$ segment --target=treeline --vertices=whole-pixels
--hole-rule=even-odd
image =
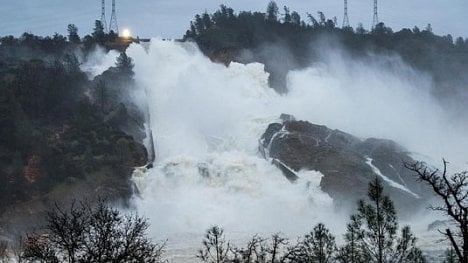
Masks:
[[[69,38],[56,34],[52,37],[38,37],[26,32],[19,38],[8,36],[0,39],[0,136],[0,212],[0,225],[14,218],[11,214],[5,218],[3,214],[8,206],[32,200],[54,201],[71,199],[74,195],[92,193],[94,188],[101,187],[104,195],[109,194],[117,198],[129,196],[132,189],[128,180],[132,167],[146,164],[147,154],[144,146],[139,143],[139,129],[143,122],[143,117],[134,106],[126,98],[134,85],[132,60],[124,53],[116,60],[116,65],[91,81],[80,68],[80,62],[76,54],[82,53],[86,56],[91,47],[113,38],[112,34],[104,34],[100,22],[96,22],[97,26],[93,34],[81,40],[76,27],[69,24]],[[80,187],[84,189],[77,190],[72,187]]]
[[[208,229],[196,256],[201,262],[218,263],[321,263],[339,262],[344,263],[366,263],[370,262],[383,263],[418,263],[429,262],[435,258],[428,259],[417,245],[417,239],[408,226],[399,227],[398,218],[392,200],[385,194],[382,182],[377,177],[369,183],[368,198],[359,200],[355,214],[351,215],[347,224],[342,244],[338,245],[333,234],[320,222],[311,231],[295,241],[290,240],[280,233],[272,235],[270,239],[255,235],[243,246],[236,246],[226,240],[223,229],[217,226]],[[48,213],[47,222],[44,232],[34,232],[22,237],[16,247],[0,242],[0,259],[15,256],[19,262],[164,262],[165,243],[155,243],[147,237],[148,224],[146,219],[133,215],[125,216],[101,200],[95,205],[84,203],[73,203],[68,210],[58,206]],[[438,170],[429,170],[425,164],[409,164],[408,168],[419,173],[419,179],[430,184],[435,183],[434,193],[441,193],[450,188],[456,189],[448,195],[453,195],[447,204],[456,204],[459,192],[466,195],[466,172],[449,176],[445,173],[439,174]],[[460,249],[466,246],[466,235],[464,242],[462,237],[448,249],[443,257],[446,263],[467,262],[468,254]],[[448,206],[438,210],[446,212],[449,219],[457,219],[451,215],[453,207]],[[441,179],[430,179],[431,175]],[[466,227],[465,223],[461,223],[461,228]]]
[[[13,57],[31,58],[36,57],[40,57],[47,55],[57,57],[63,56],[67,53],[73,53],[75,49],[79,48],[86,52],[98,45],[106,47],[105,43],[114,42],[118,39],[118,35],[112,31],[108,33],[106,33],[100,20],[95,20],[95,26],[91,34],[85,35],[82,39],[79,35],[79,30],[77,26],[73,24],[68,24],[67,29],[68,35],[66,36],[56,33],[52,36],[38,36],[28,32],[23,33],[19,38],[17,38],[11,35],[2,37],[0,39],[0,57],[5,59]]]
[[[300,238],[296,242],[292,242],[280,234],[273,235],[270,240],[255,235],[244,248],[235,247],[226,241],[222,229],[216,226],[208,230],[201,249],[197,257],[203,262],[237,262],[241,263],[270,262],[300,263],[305,262],[317,263],[340,262],[363,262],[394,262],[417,263],[427,262],[422,252],[416,245],[416,238],[412,233],[409,226],[405,226],[399,231],[396,212],[392,202],[384,193],[381,181],[377,178],[369,184],[368,201],[361,200],[358,205],[357,213],[351,216],[344,237],[345,244],[338,247],[332,234],[322,223],[317,224],[312,231]]]
[[[309,262],[314,263],[327,263],[331,262],[350,263],[365,263],[369,262],[384,263],[422,263],[437,260],[433,257],[426,257],[417,245],[417,240],[408,225],[399,229],[398,218],[392,201],[385,193],[380,178],[376,178],[369,183],[367,200],[359,199],[356,212],[350,216],[344,236],[344,244],[338,246],[332,233],[321,223],[317,224],[313,230],[296,241],[292,242],[280,234],[275,234],[269,239],[263,238],[257,235],[253,236],[245,246],[237,247],[226,241],[223,229],[217,226],[210,228],[202,242],[203,246],[197,256],[202,262],[217,263],[264,263],[268,262],[297,263]],[[443,205],[430,207],[435,211],[440,212],[446,216],[451,226],[443,230],[438,230],[450,246],[442,257],[444,263],[468,263],[468,171],[450,174],[447,168],[448,162],[444,160],[442,169],[431,169],[423,162],[409,163],[403,165],[415,174],[420,181],[431,186],[433,192],[440,200]]]
[[[383,23],[379,23],[375,28],[368,30],[360,24],[357,28],[347,27],[342,28],[338,27],[336,18],[328,19],[323,12],[317,12],[317,15],[309,14],[304,18],[300,16],[298,12],[292,11],[286,6],[280,9],[273,0],[268,5],[265,13],[261,12],[241,11],[237,13],[231,8],[223,5],[213,14],[204,13],[196,16],[182,39],[195,41],[206,54],[216,60],[223,60],[227,56],[229,61],[233,60],[243,62],[257,61],[266,64],[266,70],[272,73],[270,83],[281,91],[285,90],[285,75],[288,70],[305,67],[319,60],[321,53],[326,52],[325,47],[339,47],[344,49],[354,56],[362,57],[371,54],[394,54],[399,56],[410,65],[433,76],[439,93],[443,95],[445,92],[457,95],[460,90],[465,90],[468,82],[468,75],[465,70],[468,66],[468,40],[461,37],[455,38],[451,35],[441,36],[435,35],[429,23],[426,28],[422,29],[415,27],[411,29],[405,28],[395,32]],[[271,44],[279,44],[281,50],[268,50]],[[288,62],[282,54],[288,54],[294,61]],[[251,50],[250,57],[246,57],[242,50]]]

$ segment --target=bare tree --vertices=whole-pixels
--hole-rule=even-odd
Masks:
[[[277,233],[272,235],[270,243],[266,237],[265,239],[255,234],[252,238],[248,243],[246,248],[236,249],[238,248],[233,249],[234,254],[234,258],[231,262],[254,263],[267,263],[290,262],[290,254],[288,254],[288,250],[286,247],[288,244],[288,239],[284,237],[281,234]]]
[[[271,245],[267,250],[271,257],[271,259],[269,262],[273,263],[278,262],[285,262],[288,255],[287,256],[287,250],[284,249],[285,246],[288,245],[288,239],[282,236],[281,234],[277,233],[272,236],[272,240]],[[282,252],[286,252],[286,253],[282,253]]]
[[[234,253],[234,257],[233,262],[241,262],[245,263],[258,262],[266,262],[267,252],[265,243],[265,239],[257,235],[254,235],[245,248],[235,248],[232,250]]]
[[[298,251],[298,245],[288,247],[289,241],[279,233],[272,235],[271,241],[258,235],[254,235],[250,240],[245,247],[236,247],[227,242],[226,242],[223,229],[217,226],[215,226],[207,230],[206,235],[202,243],[203,244],[203,248],[199,250],[197,257],[203,262],[216,263],[280,263],[301,262],[296,259],[295,253]]]
[[[23,259],[35,262],[123,262],[149,262],[153,263],[160,262],[164,245],[153,244],[146,236],[146,231],[149,226],[146,220],[135,215],[124,216],[117,210],[108,206],[104,201],[100,201],[96,207],[83,203],[77,204],[73,203],[69,210],[64,210],[58,206],[48,213],[46,232],[41,234],[34,233],[26,236]]]
[[[405,167],[418,175],[419,179],[431,186],[434,192],[442,201],[444,205],[440,206],[432,207],[433,210],[440,211],[447,215],[455,224],[457,229],[454,233],[453,229],[448,228],[444,231],[440,231],[443,235],[447,237],[451,244],[460,262],[464,263],[468,263],[468,171],[465,171],[451,175],[448,174],[447,169],[448,162],[443,159],[443,170],[435,169],[430,169],[424,162],[406,163]]]
[[[225,241],[224,230],[218,226],[212,226],[207,232],[203,241],[203,249],[200,249],[197,257],[204,262],[215,263],[220,263],[229,262],[229,254],[231,251],[231,247],[229,243]]]

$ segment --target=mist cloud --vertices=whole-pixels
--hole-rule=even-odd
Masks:
[[[396,141],[406,147],[409,151],[428,156],[435,162],[439,162],[443,157],[455,161],[460,165],[466,164],[467,158],[468,137],[466,133],[467,123],[454,118],[448,107],[443,107],[438,99],[432,95],[433,82],[430,76],[414,69],[406,64],[397,56],[371,55],[363,59],[352,58],[339,48],[322,49],[323,58],[321,63],[317,63],[306,69],[290,72],[288,78],[289,98],[287,102],[278,102],[284,110],[296,115],[300,119],[308,120],[343,130],[362,137],[373,137],[391,139]]]

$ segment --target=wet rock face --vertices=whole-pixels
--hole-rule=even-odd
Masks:
[[[324,176],[321,182],[321,189],[334,198],[336,204],[354,205],[358,199],[365,198],[369,181],[377,176],[384,182],[385,190],[394,201],[397,208],[401,211],[412,211],[416,208],[424,208],[423,204],[429,191],[425,191],[425,186],[416,181],[417,178],[403,167],[404,162],[414,162],[405,149],[394,142],[389,140],[371,138],[362,140],[350,134],[337,130],[332,130],[324,126],[314,124],[304,121],[297,121],[293,118],[281,116],[282,123],[274,123],[270,124],[261,138],[259,147],[265,158],[277,165],[290,180],[294,181],[294,176],[285,167],[297,172],[302,169],[320,171]]]

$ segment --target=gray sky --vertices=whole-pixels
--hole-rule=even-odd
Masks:
[[[265,11],[268,0],[126,0],[117,0],[117,16],[120,29],[127,28],[131,30],[133,36],[148,37],[154,36],[166,38],[178,38],[183,35],[194,15],[206,11],[213,12],[223,3],[235,9],[236,12],[242,10]],[[26,31],[41,35],[52,35],[55,31],[66,35],[66,27],[69,22],[77,25],[82,36],[91,32],[95,20],[100,18],[101,0],[0,0],[0,35],[19,35]],[[413,28],[415,25],[424,29],[430,22],[436,34],[451,34],[455,37],[459,36],[468,37],[468,0],[380,0],[379,7],[379,18],[396,31],[404,27]],[[296,10],[305,18],[307,13],[315,14],[319,11],[323,11],[329,18],[336,16],[341,26],[343,11],[343,0],[276,0],[280,7],[287,5],[292,10]],[[373,9],[373,0],[348,0],[350,24],[354,27],[359,23],[363,23],[365,28],[371,28]],[[107,8],[106,16],[109,21],[111,14],[111,0],[106,0]]]

